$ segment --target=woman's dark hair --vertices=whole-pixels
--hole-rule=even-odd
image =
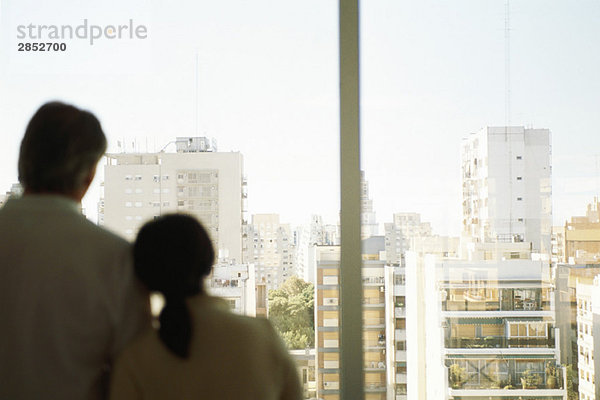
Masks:
[[[93,114],[70,105],[59,102],[51,102],[45,104],[38,109],[29,122],[24,136],[21,143],[18,167],[19,179],[25,189],[35,193],[45,192],[60,193],[68,193],[81,188],[89,174],[106,150],[107,142],[99,121]]]
[[[202,292],[202,279],[210,273],[215,257],[213,246],[207,232],[197,220],[189,215],[171,214],[159,218],[144,225],[139,232],[134,247],[134,266],[137,277],[152,291],[161,292],[165,298],[165,305],[159,317],[159,338],[178,357],[187,358],[189,354],[189,345],[192,333],[190,315],[185,302],[185,298]]]

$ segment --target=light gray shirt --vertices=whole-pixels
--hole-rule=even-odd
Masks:
[[[77,203],[65,197],[49,195],[27,195],[20,199],[10,199],[0,211],[0,399],[103,399],[106,395],[109,368],[118,354],[135,335],[148,326],[148,303],[146,293],[134,278],[131,260],[131,246],[124,240],[90,222],[80,214]]]
[[[254,318],[233,314],[222,299],[201,294],[187,299],[192,322],[192,338],[190,344],[190,358],[185,360],[173,355],[160,340],[157,332],[150,329],[132,342],[118,359],[111,381],[110,400],[169,400],[173,399],[216,400],[302,400],[302,390],[296,368],[282,341],[268,320],[263,318]]]

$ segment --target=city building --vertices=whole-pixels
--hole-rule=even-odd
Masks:
[[[508,127],[488,127],[464,139],[462,144],[463,228],[463,236],[476,243],[528,243],[532,253],[542,254],[549,258],[551,250],[551,218],[552,212],[551,191],[551,152],[550,131],[546,129],[531,129],[515,126]]]
[[[22,195],[23,193],[23,189],[20,183],[14,183],[13,185],[12,183],[10,190],[5,193],[4,195],[0,195],[0,207],[1,207],[5,204],[7,200],[13,197],[18,197]]]
[[[402,265],[404,256],[407,251],[415,251],[421,254],[435,254],[442,258],[450,257],[455,258],[459,256],[460,240],[458,237],[453,237],[434,235],[430,223],[421,221],[421,215],[417,213],[395,213],[393,216],[393,223],[384,223],[386,260],[391,264],[398,264]]]
[[[565,263],[565,243],[564,239],[565,227],[563,226],[553,226],[551,234],[551,244],[552,248],[551,253],[551,262],[556,264],[559,263]]]
[[[408,391],[407,358],[406,309],[407,298],[406,297],[406,268],[399,264],[386,264],[384,268],[385,298],[385,331],[386,351],[387,399],[394,400],[406,400]],[[373,284],[380,283],[380,278],[370,279]]]
[[[580,400],[592,400],[600,398],[600,382],[597,381],[595,375],[600,369],[600,331],[600,275],[597,275],[590,284],[580,283],[578,282],[576,286],[577,304],[577,336],[578,358],[578,388]]]
[[[315,284],[316,258],[316,246],[333,246],[340,245],[340,239],[339,224],[325,224],[320,215],[311,215],[309,223],[298,227],[296,231],[297,242],[296,247],[296,267],[297,275],[306,281]]]
[[[395,353],[394,335],[386,338],[386,293],[395,293],[392,291],[386,292],[385,260],[381,258],[385,253],[384,236],[373,236],[363,241],[363,264],[362,268],[363,284],[363,353],[365,384],[365,400],[384,400],[393,397],[394,384],[386,380],[388,360],[386,354]],[[339,399],[339,288],[340,250],[339,246],[316,246],[317,255],[315,295],[315,330],[317,386],[317,397],[324,400]],[[396,363],[390,358],[392,371],[396,372]],[[394,324],[393,318],[389,318],[390,325]]]
[[[563,251],[559,255],[561,262],[572,264],[600,264],[600,219],[599,202],[596,196],[592,203],[588,204],[585,216],[577,216],[571,217],[571,222],[566,221],[562,235],[557,235],[557,240],[562,238],[562,243],[556,247]]]
[[[291,276],[296,274],[296,253],[295,236],[289,224],[280,224],[279,214],[254,214],[251,223],[247,226],[245,238],[246,257],[247,261],[254,264],[256,268],[256,278],[257,282],[265,284],[268,290],[276,289]]]
[[[364,239],[378,234],[378,224],[376,220],[376,215],[373,208],[373,202],[369,195],[369,185],[367,180],[366,180],[364,171],[361,171],[361,238]]]
[[[256,307],[256,296],[255,267],[251,264],[234,264],[230,263],[225,260],[214,265],[211,274],[206,280],[206,290],[211,295],[220,297],[227,301],[233,312],[241,315],[256,316],[257,312]]]
[[[99,203],[98,211],[100,224],[130,240],[134,239],[138,230],[143,223],[163,214],[173,212],[185,212],[198,218],[208,231],[220,259],[228,259],[238,263],[242,262],[242,234],[245,223],[246,183],[243,173],[243,156],[237,152],[218,152],[206,137],[179,137],[175,142],[177,152],[107,154],[104,172],[103,195]]]
[[[540,260],[472,261],[448,261],[436,262],[434,257],[426,257],[421,279],[426,293],[424,310],[425,330],[425,375],[427,379],[427,398],[436,399],[566,399],[565,369],[560,362],[560,330],[556,325],[554,291],[548,263]],[[434,382],[445,382],[442,389],[436,388]],[[407,270],[419,270],[417,265],[407,265]],[[411,277],[407,278],[407,287],[412,286]]]
[[[432,235],[431,223],[425,222],[421,222],[421,215],[417,213],[395,213],[393,216],[393,222],[389,223],[384,223],[385,239],[385,248],[387,260],[393,263],[401,263],[405,252],[410,250],[411,239],[418,237],[427,237]]]
[[[555,297],[557,326],[561,333],[560,337],[561,363],[565,365],[570,365],[574,373],[572,384],[574,392],[579,392],[579,345],[578,318],[580,311],[578,308],[578,287],[588,288],[592,286],[596,276],[600,274],[600,265],[575,265],[560,263],[555,266],[555,273],[556,293]]]
[[[317,246],[316,251],[316,260],[315,311],[315,337],[316,357],[315,361],[317,398],[325,400],[339,400],[340,369],[339,346],[339,306],[340,246]]]
[[[296,364],[303,390],[303,399],[316,399],[315,355],[316,357],[315,349],[306,349],[304,350],[289,350],[289,352]]]

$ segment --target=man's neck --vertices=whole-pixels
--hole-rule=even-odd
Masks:
[[[83,196],[76,192],[72,193],[67,193],[47,191],[33,191],[26,189],[25,189],[23,193],[23,196],[34,195],[46,195],[59,196],[67,198],[74,201],[79,204],[80,204]]]

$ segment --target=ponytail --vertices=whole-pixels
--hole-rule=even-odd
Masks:
[[[173,354],[185,359],[189,357],[192,334],[192,324],[190,312],[186,304],[186,298],[203,292],[202,279],[210,273],[215,256],[213,247],[208,234],[199,222],[190,216],[173,214],[164,216],[146,224],[141,228],[133,248],[135,273],[150,291],[161,292],[165,297],[165,305],[159,316],[160,327],[158,333],[160,340]]]
[[[192,335],[192,328],[190,314],[184,297],[178,296],[170,296],[166,298],[166,303],[159,316],[160,327],[158,332],[160,339],[167,348],[176,355],[181,358],[187,359],[189,356],[189,348]]]

